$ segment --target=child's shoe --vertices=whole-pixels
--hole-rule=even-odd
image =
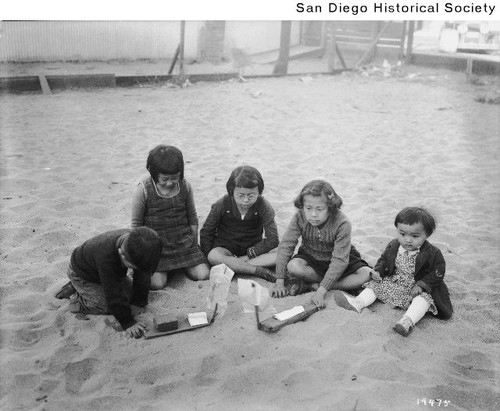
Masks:
[[[345,309],[355,311],[360,314],[363,308],[362,303],[357,299],[348,294],[338,290],[335,290],[333,293],[334,298],[337,305]]]
[[[70,298],[70,296],[74,294],[76,291],[74,287],[70,281],[62,287],[58,293],[56,293],[55,297],[59,299],[63,299]]]
[[[267,268],[263,267],[256,267],[256,270],[254,275],[257,277],[262,278],[267,281],[275,283],[277,278],[276,277],[275,273],[271,270]]]
[[[396,332],[403,336],[408,336],[414,326],[414,324],[410,317],[409,317],[405,315],[396,324],[393,328]]]

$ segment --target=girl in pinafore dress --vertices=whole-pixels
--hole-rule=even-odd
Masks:
[[[143,179],[138,185],[134,196],[132,208],[132,227],[145,226],[154,229],[159,235],[162,240],[163,246],[161,258],[156,271],[151,279],[151,289],[156,290],[164,288],[167,282],[167,275],[169,271],[181,268],[185,268],[189,278],[193,280],[206,280],[209,276],[209,267],[205,256],[198,245],[198,219],[194,201],[193,191],[190,184],[184,177],[184,163],[183,156],[180,150],[173,146],[159,145],[149,152],[146,166],[150,176]]]
[[[440,250],[428,242],[427,238],[434,232],[436,226],[435,221],[431,214],[425,209],[416,207],[409,207],[404,209],[397,215],[394,223],[398,232],[398,237],[390,242],[376,264],[371,273],[372,280],[364,285],[365,289],[355,298],[346,293],[338,291],[333,294],[338,306],[360,313],[362,309],[370,305],[378,299],[394,308],[402,308],[407,310],[400,321],[394,326],[394,330],[403,336],[407,336],[416,323],[428,312],[441,318],[446,319],[450,318],[453,311],[447,287],[443,280],[445,269],[445,260]]]

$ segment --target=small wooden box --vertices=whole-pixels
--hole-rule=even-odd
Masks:
[[[160,332],[170,331],[177,330],[179,326],[178,320],[177,319],[173,320],[172,317],[164,316],[158,316],[153,319],[153,323],[156,330]]]

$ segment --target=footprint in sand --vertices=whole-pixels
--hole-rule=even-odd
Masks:
[[[94,375],[96,374],[95,370],[97,365],[100,362],[96,359],[92,358],[86,358],[84,360],[67,364],[65,368],[65,377],[66,391],[73,393],[78,393],[81,389],[83,384],[88,380]]]
[[[201,365],[201,369],[199,373],[193,378],[197,386],[208,386],[213,385],[216,381],[216,379],[212,378],[211,375],[215,374],[219,368],[221,364],[222,360],[220,356],[216,355],[211,355],[203,358]]]
[[[37,343],[42,337],[40,330],[24,328],[15,332],[14,335],[9,344],[9,347],[14,351],[20,351],[28,349]]]
[[[466,379],[479,381],[490,380],[493,382],[495,378],[495,372],[493,363],[490,357],[478,351],[472,351],[468,353],[454,356],[451,361],[448,361],[448,365],[451,372],[453,374]]]

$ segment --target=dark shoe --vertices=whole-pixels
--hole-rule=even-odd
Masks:
[[[276,281],[276,277],[275,273],[271,270],[267,268],[263,267],[256,267],[256,271],[254,275],[257,277],[262,278],[267,281],[270,282],[275,283]]]
[[[76,291],[71,282],[66,283],[61,289],[55,296],[56,298],[61,299],[70,298],[70,296],[74,294]]]

